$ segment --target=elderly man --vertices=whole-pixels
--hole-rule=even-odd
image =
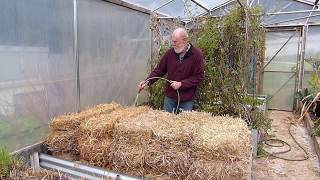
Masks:
[[[151,78],[148,82],[144,81],[140,82],[138,86],[139,91],[143,89],[147,84],[150,86],[158,79],[152,79],[152,77],[161,77],[167,74],[167,79],[171,82],[169,83],[168,81],[165,87],[164,110],[168,112],[174,112],[176,108],[187,111],[192,111],[194,103],[194,99],[196,95],[196,91],[197,87],[200,82],[204,77],[204,73],[203,56],[200,50],[192,46],[188,41],[188,34],[186,30],[182,28],[177,28],[172,34],[172,46],[161,58],[159,63],[149,76],[147,80]],[[180,98],[179,107],[177,107],[178,103],[178,98],[176,90],[179,90]]]

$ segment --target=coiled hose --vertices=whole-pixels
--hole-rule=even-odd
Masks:
[[[292,134],[291,130],[290,130],[293,124],[291,123],[288,129],[288,131],[290,135],[294,141],[299,147],[301,149],[302,149],[305,154],[306,155],[302,158],[298,159],[291,159],[283,157],[278,156],[279,154],[283,154],[288,152],[291,151],[292,148],[290,144],[287,142],[280,139],[274,138],[272,138],[264,140],[264,142],[267,146],[274,147],[284,147],[284,145],[287,145],[288,147],[288,149],[280,152],[271,153],[265,150],[267,156],[273,156],[273,157],[289,161],[303,161],[308,159],[309,157],[308,153],[307,152],[296,140]],[[273,142],[280,142],[276,144],[274,144],[270,143]],[[263,154],[262,156],[258,156],[258,158],[261,157],[263,157]]]
[[[144,81],[143,81],[144,83],[142,84],[146,85],[149,81],[149,80],[156,79],[160,79],[170,83],[173,82],[165,78],[161,77],[150,77],[152,78],[148,78]],[[176,90],[177,94],[177,105],[174,112],[176,113],[174,114],[177,114],[179,109],[180,101],[180,94],[178,89]],[[140,90],[139,90],[135,100],[134,105],[137,106],[137,103],[140,92]]]

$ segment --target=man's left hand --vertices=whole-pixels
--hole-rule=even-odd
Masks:
[[[171,87],[175,90],[179,89],[181,86],[181,82],[173,81],[171,81]]]

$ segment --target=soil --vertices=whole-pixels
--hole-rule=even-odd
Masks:
[[[292,150],[287,153],[278,155],[289,159],[302,159],[306,156],[303,151],[294,141],[289,134],[288,129],[291,123],[295,124],[290,128],[293,135],[298,142],[308,153],[309,159],[302,161],[289,161],[269,156],[270,157],[265,157],[257,158],[253,160],[253,164],[252,179],[275,179],[279,180],[286,179],[295,180],[305,179],[307,180],[320,179],[320,173],[319,160],[314,150],[313,144],[307,130],[302,122],[297,122],[298,118],[294,116],[291,112],[279,111],[272,111],[268,113],[269,118],[273,120],[272,124],[272,128],[270,134],[273,138],[277,138],[283,140],[287,142],[292,146]],[[271,148],[265,147],[268,152],[279,152],[288,148],[282,147],[275,147]]]

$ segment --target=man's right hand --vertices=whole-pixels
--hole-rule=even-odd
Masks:
[[[141,81],[138,85],[138,90],[139,94],[141,90],[142,91],[148,83],[148,81]]]

